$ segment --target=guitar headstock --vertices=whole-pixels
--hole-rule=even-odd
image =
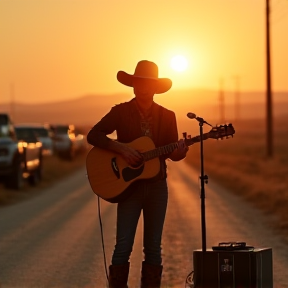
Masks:
[[[209,138],[218,139],[223,139],[224,137],[228,138],[231,136],[232,138],[235,133],[235,130],[232,124],[230,123],[228,124],[218,125],[214,127],[208,132],[209,136]]]

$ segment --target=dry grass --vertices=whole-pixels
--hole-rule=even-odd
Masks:
[[[62,178],[74,171],[85,165],[86,153],[83,153],[76,156],[76,158],[71,161],[65,160],[58,157],[54,155],[44,157],[43,168],[43,177],[41,182],[37,185],[33,187],[26,183],[24,187],[19,191],[15,190],[7,189],[2,185],[0,191],[0,205],[9,205],[28,199],[40,194],[43,189],[52,185],[57,181]]]
[[[261,209],[266,213],[271,215],[271,223],[283,236],[288,236],[288,215],[287,211],[288,203],[288,180],[287,176],[288,172],[288,129],[286,125],[287,120],[283,119],[275,122],[273,145],[274,154],[272,158],[267,157],[266,140],[266,131],[264,121],[248,121],[239,123],[234,125],[236,132],[234,138],[221,141],[211,140],[204,141],[204,170],[206,174],[233,192],[243,197],[257,207]],[[196,144],[188,153],[186,160],[200,171],[200,146]]]

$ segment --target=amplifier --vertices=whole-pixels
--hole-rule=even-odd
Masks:
[[[273,288],[272,250],[271,248],[255,248],[251,250],[237,250],[233,251],[208,249],[204,252],[200,249],[193,251],[194,279],[194,288]]]

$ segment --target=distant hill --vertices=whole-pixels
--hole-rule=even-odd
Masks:
[[[64,101],[44,103],[45,104],[33,104],[15,103],[12,111],[10,103],[0,104],[0,112],[7,112],[11,114],[12,118],[15,123],[28,122],[37,122],[60,123],[74,123],[79,125],[93,123],[99,120],[101,116],[102,116],[109,111],[111,106],[122,101],[124,95],[87,95],[75,99]]]
[[[46,103],[42,104],[33,104],[15,103],[11,109],[10,103],[0,103],[0,112],[6,112],[10,113],[15,123],[28,122],[68,123],[79,125],[86,125],[91,126],[99,120],[104,114],[108,112],[113,105],[132,99],[133,95],[131,90],[131,94],[93,95],[86,95],[72,100]],[[192,112],[204,118],[208,121],[219,122],[220,115],[219,98],[219,92],[206,90],[188,90],[174,91],[172,90],[162,95],[155,95],[155,100],[157,103],[175,111],[177,118],[182,120],[187,118],[186,116],[188,112]],[[261,118],[265,117],[265,93],[261,92],[240,92],[240,97],[239,114],[242,119],[252,118]],[[288,92],[273,92],[273,115],[276,117],[288,116]],[[235,120],[235,92],[224,92],[225,112],[225,119],[227,123]]]

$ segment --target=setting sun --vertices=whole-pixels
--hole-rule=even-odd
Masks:
[[[177,55],[175,56],[171,59],[170,66],[171,66],[173,70],[180,72],[181,72],[187,69],[188,63],[187,59],[183,56],[181,55]]]

